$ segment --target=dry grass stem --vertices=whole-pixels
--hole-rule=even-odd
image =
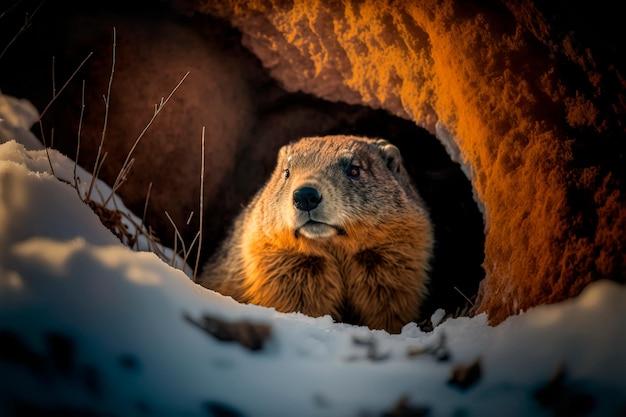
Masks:
[[[144,204],[143,212],[141,222],[143,224],[145,224],[145,221],[151,193],[152,186],[152,182],[150,182],[148,187]],[[137,239],[140,229],[136,227],[135,232],[135,241],[137,241]]]
[[[134,166],[135,160],[133,157],[127,165],[122,167],[122,171],[120,172],[121,176],[120,175],[120,180],[112,189],[109,195],[103,204],[106,205],[114,196],[118,189],[125,183],[128,178],[128,175],[133,166]]]
[[[108,119],[110,104],[110,97],[115,70],[116,56],[116,29],[114,26],[113,29],[112,61],[110,76],[108,84],[106,99],[104,97],[105,111],[100,143],[98,149],[90,183],[86,197],[87,201],[91,198],[91,194],[94,183],[98,177],[96,175],[96,171],[99,170],[99,164],[108,124]]]
[[[199,230],[194,237],[188,249],[187,254],[184,255],[184,261],[186,265],[188,258],[188,257],[191,253],[195,244],[198,239],[200,235],[200,234]]]
[[[42,120],[45,115],[52,105],[86,62],[93,54],[91,51],[87,56],[79,65],[65,83],[59,91],[54,96],[41,113],[37,121],[39,128],[42,142],[44,146],[52,174],[56,176],[50,157],[48,147],[46,141]]]
[[[199,230],[195,235],[189,247],[186,246],[184,240],[175,223],[167,211],[164,212],[167,218],[172,225],[174,229],[175,233],[175,239],[179,239],[182,249],[183,265],[181,266],[184,271],[184,267],[187,263],[188,258],[200,236]],[[176,241],[174,247],[174,249],[178,248],[177,247]],[[175,267],[177,265],[171,265]]]
[[[55,171],[51,159],[49,151],[49,147],[48,147],[45,134],[41,120],[39,122],[39,126],[41,138],[44,148],[49,165],[51,172],[52,175],[56,177]]]
[[[171,254],[171,258],[169,263],[172,267],[176,268],[176,264],[177,248],[177,244],[178,240],[176,236],[176,232],[175,230],[174,239],[174,246],[173,250]]]
[[[34,10],[31,14],[26,14],[24,23],[15,35],[0,53],[0,61],[8,50],[19,37],[22,33],[26,31],[31,25],[33,19],[36,15],[45,2],[47,0],[42,0]],[[10,8],[2,14],[2,17],[11,10],[11,9],[17,5],[17,3]]]
[[[459,289],[455,286],[453,287],[468,303],[472,306],[474,306],[474,303]]]
[[[175,238],[176,239],[180,240],[183,252],[184,257],[187,253],[185,244],[181,234],[180,233],[175,223],[167,211],[168,210],[165,210],[165,214],[168,220],[172,225],[174,229],[175,235],[174,234]]]
[[[153,183],[151,181],[149,184],[147,193],[144,206],[142,217],[142,223],[146,224],[145,223],[145,221],[150,197]]]
[[[18,0],[11,4],[1,13],[0,14],[0,20],[1,20],[7,15],[13,11],[23,0]]]
[[[52,96],[53,98],[56,94],[56,86],[55,67],[55,56],[52,56]]]
[[[203,126],[202,130],[201,161],[201,177],[200,198],[199,221],[199,238],[198,249],[196,255],[196,259],[192,279],[195,283],[196,281],[199,264],[202,242],[203,217],[203,206],[204,184],[205,160],[205,126]]]
[[[79,185],[79,179],[77,175],[77,167],[79,156],[81,140],[82,125],[83,121],[85,106],[85,80],[82,81],[81,102],[81,108],[78,128],[77,137],[77,144],[75,157],[74,162],[73,172],[74,186],[82,201],[83,197],[80,192]]]
[[[90,52],[83,60],[74,71],[57,93],[47,105],[41,113],[37,122],[41,122],[43,118],[52,105],[61,94],[88,60],[90,59],[94,52]]]
[[[108,152],[105,152],[102,157],[99,165],[97,168],[96,172],[95,173],[97,179],[98,177],[101,169],[108,155]],[[90,200],[89,194],[87,194],[85,198],[86,202]],[[101,198],[101,202],[104,201],[104,197],[102,195]],[[106,206],[106,204],[101,204],[104,206]],[[92,181],[94,177],[92,175]]]

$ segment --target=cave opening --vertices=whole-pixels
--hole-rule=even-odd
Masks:
[[[431,268],[430,294],[423,308],[424,325],[428,325],[430,316],[438,307],[455,316],[469,313],[483,277],[484,239],[483,217],[473,197],[471,183],[435,136],[406,119],[363,106],[331,102],[303,93],[285,91],[250,52],[241,46],[241,35],[227,23],[208,16],[183,16],[163,4],[147,13],[136,4],[114,2],[82,4],[70,1],[43,6],[32,27],[9,52],[5,59],[20,64],[3,68],[0,87],[3,92],[31,100],[40,111],[50,99],[50,57],[55,56],[58,74],[69,74],[77,58],[92,49],[95,56],[79,76],[87,80],[87,115],[79,163],[86,168],[94,164],[102,125],[102,95],[109,77],[111,40],[110,29],[115,25],[118,36],[118,65],[114,79],[109,131],[106,146],[109,152],[109,163],[101,170],[101,178],[112,184],[130,145],[126,132],[139,130],[156,99],[170,88],[175,70],[189,66],[194,72],[176,100],[150,132],[151,145],[137,149],[135,174],[119,192],[128,207],[137,214],[143,210],[147,184],[154,184],[152,202],[145,219],[163,243],[172,244],[171,226],[163,213],[167,209],[178,224],[183,224],[196,207],[200,191],[197,184],[199,143],[195,133],[204,124],[216,136],[208,139],[208,167],[212,174],[205,197],[203,259],[208,258],[226,234],[235,216],[267,179],[274,165],[277,151],[282,145],[302,137],[344,134],[384,138],[400,148],[406,168],[429,209],[434,226],[435,244]],[[75,81],[57,101],[45,122],[56,129],[55,148],[70,156],[74,155],[81,83]],[[196,215],[181,232],[188,242],[199,225]],[[243,86],[232,85],[229,70]],[[233,115],[232,106],[238,106],[240,114]],[[181,43],[189,49],[180,54]],[[149,84],[142,89],[136,86],[143,82]],[[231,120],[224,127],[221,120]]]
[[[323,115],[333,121],[329,126],[317,123],[314,117],[300,127],[298,134],[273,142],[274,156],[282,145],[306,136],[349,135],[384,138],[399,148],[406,168],[428,208],[434,227],[435,242],[430,274],[429,295],[422,309],[422,326],[429,327],[430,317],[437,309],[442,308],[451,316],[468,315],[471,310],[484,274],[482,265],[484,257],[484,227],[483,216],[474,198],[471,182],[463,172],[460,165],[452,160],[441,143],[435,136],[411,121],[395,116],[384,110],[377,110],[362,106],[331,102],[302,93],[289,93],[268,113],[293,111],[297,108],[305,108],[319,117]],[[236,189],[246,189],[247,199],[238,201],[244,205],[269,177],[274,167],[274,160],[260,164],[257,157],[264,143],[252,142],[240,150],[237,159],[241,162],[235,170],[233,180]],[[222,192],[227,199],[232,193],[231,183]],[[208,244],[218,245],[219,239]],[[216,233],[220,235],[227,231],[223,229]]]

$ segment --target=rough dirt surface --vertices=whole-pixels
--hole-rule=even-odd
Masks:
[[[382,108],[411,120],[433,132],[451,132],[479,199],[484,205],[487,231],[484,266],[488,275],[482,285],[477,311],[488,311],[492,322],[499,322],[511,314],[537,304],[556,301],[578,294],[592,279],[607,278],[623,281],[625,276],[626,208],[624,202],[624,65],[616,48],[620,25],[615,22],[616,9],[589,10],[577,4],[553,3],[538,6],[530,2],[486,2],[478,5],[457,1],[396,2],[372,0],[362,2],[306,1],[281,2],[189,0],[183,6],[227,19],[243,32],[243,42],[289,91],[301,90],[328,99]]]

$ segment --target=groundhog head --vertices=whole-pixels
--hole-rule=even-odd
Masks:
[[[399,149],[384,140],[347,136],[328,136],[326,137],[306,138],[280,148],[276,167],[259,201],[265,204],[262,208],[263,224],[273,224],[275,228],[292,233],[296,238],[314,241],[325,241],[332,238],[340,238],[361,227],[373,228],[397,221],[418,206],[419,199],[403,166]]]

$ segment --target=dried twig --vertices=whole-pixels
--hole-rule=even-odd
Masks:
[[[194,246],[200,235],[200,231],[198,231],[194,237],[189,247],[186,255],[185,255],[183,259],[186,265],[188,257],[189,256]]]
[[[134,166],[135,160],[133,157],[128,164],[122,167],[122,171],[120,171],[120,178],[119,183],[115,184],[106,200],[104,202],[105,206],[112,198],[114,199],[115,194],[120,187],[125,183],[128,178],[128,175],[133,166]]]
[[[86,62],[93,54],[91,51],[87,56],[79,65],[61,88],[54,96],[51,100],[46,106],[39,116],[37,122],[39,126],[42,142],[44,146],[52,174],[56,176],[49,153],[44,131],[43,124],[42,120],[45,115],[52,105],[79,71]]]
[[[93,54],[91,51],[83,60],[78,66],[68,79],[64,84],[58,91],[57,93],[47,105],[41,113],[38,120],[40,123],[43,118],[52,105],[61,94],[83,66],[89,60]]]
[[[167,211],[168,210],[165,210],[165,214],[167,218],[172,225],[174,229],[175,233],[175,239],[179,239],[180,240],[183,252],[183,256],[186,256],[187,251],[186,248],[184,241],[175,223]]]
[[[49,148],[46,142],[45,136],[42,123],[40,122],[39,124],[41,136],[45,151],[48,162],[51,170],[51,174],[55,177],[56,177],[55,171],[51,159],[49,151]],[[54,129],[52,129],[51,133],[52,139],[54,136]]]
[[[150,250],[159,256],[160,258],[166,260],[163,251],[159,247],[159,243],[158,238],[154,236],[153,232],[149,229],[143,224],[139,224],[128,214],[120,210],[121,215],[129,221],[135,228],[137,230],[146,237]]]
[[[196,233],[189,247],[186,247],[184,240],[175,223],[167,211],[165,209],[165,214],[167,218],[172,225],[174,229],[175,233],[175,240],[177,237],[181,244],[182,248],[182,252],[184,264],[182,266],[183,270],[190,254],[198,239],[200,235],[200,230]],[[176,247],[176,241],[175,243],[175,249]],[[171,265],[174,266],[176,265]]]
[[[100,171],[108,155],[108,152],[105,152],[95,173],[96,178],[98,178]],[[87,195],[86,194],[85,200],[88,201],[90,200],[89,196]],[[101,203],[104,199],[104,196],[100,196],[101,200],[100,199]],[[103,204],[101,205],[106,206],[106,204]],[[93,175],[92,178],[93,180]]]
[[[113,205],[113,206],[116,210],[120,211],[119,206],[118,208],[116,196],[114,196],[111,201],[112,201]]]
[[[149,184],[145,202],[142,217],[142,223],[146,224],[145,223],[145,222],[147,211],[148,206],[151,193],[151,191],[153,183],[151,181]]]
[[[468,303],[472,306],[474,306],[474,303],[459,289],[455,286],[453,287]]]
[[[52,96],[53,98],[56,94],[56,90],[55,63],[55,56],[52,56]]]
[[[36,15],[45,2],[47,0],[42,0],[34,10],[31,14],[26,14],[24,23],[15,35],[0,53],[0,61],[8,50],[19,37],[22,33],[26,31],[31,25],[33,19]],[[12,8],[10,8],[1,15],[3,18],[5,14],[9,12]],[[16,4],[12,7],[14,7],[18,4]]]
[[[78,128],[77,137],[77,144],[75,157],[73,171],[74,186],[81,200],[83,199],[79,189],[79,180],[77,174],[77,167],[79,156],[81,137],[83,119],[85,107],[85,80],[82,81],[81,104],[81,108]]]
[[[84,200],[99,217],[104,225],[112,231],[123,243],[132,248],[137,247],[139,234],[145,236],[148,244],[149,250],[165,261],[172,262],[172,260],[168,261],[160,245],[159,239],[155,236],[152,230],[144,225],[145,221],[145,214],[147,210],[147,201],[149,201],[151,186],[149,186],[148,193],[144,207],[144,215],[141,223],[136,222],[132,215],[124,211],[119,208],[115,197],[111,200],[115,209],[108,209],[100,203],[105,199],[97,183],[95,183],[94,188],[101,202],[90,200]],[[125,225],[120,223],[123,218],[135,228],[135,232],[132,236]],[[109,155],[105,152],[103,160]]]
[[[145,222],[147,211],[148,206],[151,193],[152,186],[152,182],[150,182],[147,190],[143,211],[141,224],[145,224]],[[138,245],[138,240],[137,240],[139,232],[139,228],[135,227],[135,241]]]
[[[137,146],[156,118],[174,94],[182,84],[189,74],[189,70],[182,78],[170,93],[165,99],[161,98],[160,104],[155,105],[155,110],[151,118],[147,124],[141,132],[137,138],[129,151],[120,171],[113,185],[112,189],[116,189],[120,186],[119,182],[121,181],[123,176],[123,172],[128,172],[127,166]],[[105,202],[105,205],[113,194],[111,193]]]
[[[23,0],[17,0],[12,4],[7,7],[1,14],[0,12],[0,20],[2,19],[14,10]]]
[[[169,264],[173,267],[176,268],[177,250],[177,246],[178,240],[176,235],[176,231],[175,230],[174,237],[174,245]]]
[[[107,130],[111,89],[115,70],[116,56],[116,28],[113,27],[112,63],[111,70],[108,84],[107,95],[104,101],[105,105],[105,112],[103,126],[101,136],[101,140],[98,149],[90,183],[86,197],[87,201],[91,198],[91,194],[94,183],[98,177],[96,175],[96,171],[99,171],[100,158]],[[103,205],[106,206],[106,201]]]
[[[201,156],[202,160],[201,167],[201,178],[200,199],[199,222],[199,240],[192,280],[196,282],[198,268],[201,251],[202,241],[203,215],[203,205],[204,183],[205,159],[205,126],[203,126],[202,131],[202,137]]]
[[[121,242],[131,247],[134,245],[133,236],[128,229],[127,225],[123,221],[124,216],[122,211],[115,209],[109,209],[94,201],[90,200],[86,202],[98,216],[103,225],[119,238]]]

